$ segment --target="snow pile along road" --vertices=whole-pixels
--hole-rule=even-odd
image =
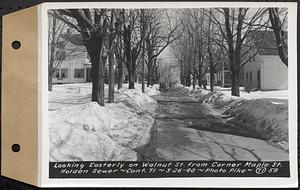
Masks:
[[[144,93],[141,92],[143,91],[136,90],[130,89],[132,90],[123,89],[121,89],[117,91],[116,92],[115,102],[120,102],[127,106],[127,107],[131,108],[138,114],[145,114],[143,113],[153,114],[157,107],[157,104],[155,100],[153,99],[148,95]]]
[[[157,84],[152,85],[154,86],[150,86],[146,88],[145,93],[150,96],[153,96],[161,94],[160,93],[159,89],[159,85]]]
[[[177,89],[178,91],[187,95],[189,95],[196,99],[200,96],[202,96],[209,93],[209,91],[203,89],[198,86],[197,85],[195,89],[193,89],[192,85],[191,87],[183,86],[182,84],[179,83],[175,84],[176,91]]]
[[[267,140],[274,143],[278,144],[282,149],[288,150],[288,110],[286,106],[278,105],[274,104],[269,101],[265,99],[248,99],[239,98],[231,96],[218,92],[212,92],[214,93],[209,93],[198,99],[202,102],[211,104],[213,107],[221,110],[222,114],[231,116],[233,120],[234,120],[249,124],[250,125],[246,125],[259,134]]]
[[[235,121],[241,123],[246,123],[245,127],[247,127],[252,130],[258,134],[266,140],[277,145],[284,150],[288,150],[288,107],[285,105],[271,103],[273,102],[269,100],[262,98],[261,99],[257,98],[252,99],[248,98],[247,99],[233,96],[219,92],[208,92],[207,90],[199,89],[192,90],[180,87],[180,90],[191,95],[195,99],[203,103],[209,104],[212,107],[218,110],[219,113],[232,121]]]
[[[135,149],[146,145],[150,140],[151,132],[154,124],[154,120],[151,116],[157,107],[156,101],[151,98],[146,94],[142,93],[138,90],[122,90],[116,91],[115,103],[107,104],[104,108],[93,102],[84,102],[80,105],[62,106],[58,109],[54,111],[49,111],[50,149],[50,161],[103,161],[133,161],[137,160],[138,156]],[[64,94],[67,95],[70,93],[66,88],[66,92],[58,91],[64,100],[64,104],[67,104]],[[73,88],[67,87],[73,91],[77,91]],[[81,96],[87,96],[84,91]],[[50,96],[57,97],[53,95],[54,91]],[[76,97],[80,96],[79,92]]]
[[[50,126],[49,130],[50,134],[50,161],[92,161],[101,160],[105,161],[112,160],[136,160],[136,153],[129,148],[120,145],[108,136],[109,129],[113,127],[116,121],[112,116],[112,112],[107,108],[101,107],[96,103],[93,102],[88,104],[64,108],[60,110],[49,113],[50,121]]]

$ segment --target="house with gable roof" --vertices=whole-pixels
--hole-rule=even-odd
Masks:
[[[62,39],[61,43],[65,43],[65,38],[68,38],[68,42],[65,46],[62,44],[63,49],[60,47],[60,43],[58,43],[56,48],[60,49],[57,56],[66,55],[66,57],[59,66],[59,67],[55,69],[53,76],[53,83],[55,84],[78,83],[91,82],[92,78],[91,77],[91,63],[87,52],[85,48],[80,34],[74,34],[70,35],[66,34],[63,34],[59,37]]]
[[[244,65],[244,82],[245,90],[249,91],[256,90],[282,90],[288,88],[288,68],[281,60],[278,54],[276,40],[273,31],[258,31],[253,37],[254,42],[258,48],[257,49],[257,53],[249,62]]]

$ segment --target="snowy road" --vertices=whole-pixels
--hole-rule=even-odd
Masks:
[[[156,129],[152,141],[149,146],[139,151],[143,159],[150,160],[165,160],[169,161],[176,160],[236,160],[259,161],[284,161],[288,160],[288,153],[274,146],[267,142],[260,136],[254,132],[247,129],[247,125],[231,121],[230,119],[217,113],[206,105],[196,102],[191,98],[186,95],[181,94],[171,88],[169,91],[158,96],[153,97],[159,102],[159,109],[156,118]]]

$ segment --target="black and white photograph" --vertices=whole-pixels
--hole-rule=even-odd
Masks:
[[[8,187],[19,189],[27,185],[29,189],[44,188],[196,188],[299,188],[298,105],[298,56],[299,6],[297,2],[272,2],[260,0],[256,2],[194,1],[129,2],[97,1],[87,2],[68,0],[50,2],[42,0],[22,4],[8,1],[7,5],[0,7],[2,33],[1,88],[1,162],[2,190]]]
[[[245,168],[252,166],[255,170],[261,163],[267,163],[275,167],[262,172],[277,177],[278,168],[285,168],[284,174],[278,176],[289,177],[289,128],[288,49],[288,7],[267,7],[255,8],[242,6],[238,7],[180,8],[90,8],[48,9],[48,95],[49,135],[49,156],[50,168],[65,168],[59,174],[83,174],[88,171],[76,163],[86,162],[97,167],[105,162],[118,163],[126,162],[148,164],[160,167],[169,164],[177,168],[176,163],[185,167],[203,168],[203,172],[217,177],[221,172],[220,167],[232,167],[232,175],[236,176],[243,175],[235,165]],[[205,170],[206,163],[211,163],[211,171]],[[255,175],[248,177],[257,177],[258,171],[254,170]],[[143,170],[135,172],[142,176]]]

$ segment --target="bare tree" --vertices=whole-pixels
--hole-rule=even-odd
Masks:
[[[147,53],[147,68],[148,72],[147,77],[147,86],[152,85],[158,82],[159,76],[157,70],[158,70],[158,66],[156,62],[157,58],[167,47],[182,35],[178,32],[179,24],[176,19],[172,19],[169,15],[168,11],[164,9],[149,9],[145,11],[145,17],[147,25],[147,31],[145,36],[145,40]]]
[[[242,66],[246,64],[249,60],[255,56],[257,52],[257,48],[255,49],[248,45],[252,40],[247,40],[252,34],[253,36],[253,31],[258,31],[264,27],[267,21],[264,20],[265,9],[257,9],[253,14],[247,14],[250,8],[224,8],[222,9],[215,9],[217,13],[223,15],[224,22],[222,22],[222,19],[218,19],[215,15],[217,14],[212,14],[212,20],[224,38],[226,43],[215,41],[226,50],[228,54],[229,64],[231,75],[231,94],[234,96],[239,96],[240,94],[239,88],[240,84],[240,80],[239,79]],[[254,49],[256,52],[253,53]]]
[[[48,14],[50,18],[49,26],[48,39],[48,44],[50,45],[49,49],[48,58],[48,91],[52,91],[52,85],[54,69],[55,55],[57,44],[59,37],[60,34],[57,34],[58,29],[56,17],[51,17],[50,15],[52,14]],[[58,33],[62,33],[63,27],[62,27],[60,31],[62,31]]]
[[[116,35],[117,35],[119,31],[119,27],[121,23],[119,18],[118,17],[116,22],[116,11],[119,11],[117,10],[111,10],[110,24],[109,29],[108,51],[109,73],[109,84],[108,97],[108,101],[109,103],[113,103],[114,101],[114,94],[115,76],[115,68],[114,70],[115,64],[115,48],[116,50],[115,43]]]
[[[212,19],[212,15],[214,14],[210,8],[207,12],[208,12],[208,18],[206,21],[208,26],[207,30],[204,29],[203,31],[207,40],[207,45],[206,43],[207,49],[207,53],[210,77],[210,91],[212,92],[214,91],[215,77],[216,69],[221,65],[224,60],[224,57],[226,57],[226,54],[224,54],[224,47],[220,45],[224,42],[224,38],[223,37],[217,29],[215,25],[213,24]]]
[[[214,90],[214,79],[215,69],[213,57],[212,51],[211,34],[213,31],[211,24],[211,19],[212,13],[210,9],[209,14],[209,19],[208,34],[209,32],[208,37],[208,41],[207,48],[209,60],[210,79],[210,91],[213,92]]]
[[[145,10],[143,9],[141,9],[141,13],[140,18],[141,27],[140,32],[141,30],[142,46],[142,58],[141,56],[142,62],[142,92],[145,93],[145,34],[147,29],[147,25],[146,21],[147,21],[145,17]]]
[[[172,44],[171,48],[172,46],[173,53],[178,62],[180,66],[180,72],[181,84],[186,86],[190,86],[191,84],[191,61],[190,42],[189,38],[191,37],[185,32],[184,32],[180,39],[177,40],[176,43]]]
[[[268,8],[269,16],[273,31],[275,35],[277,46],[279,56],[283,63],[287,66],[288,66],[288,47],[286,41],[287,36],[284,30],[284,26],[286,22],[287,18],[287,13],[288,13],[286,9],[282,9],[280,12],[279,8]],[[282,19],[280,18],[281,16],[282,18]]]
[[[140,53],[141,49],[142,40],[140,35],[139,34],[139,25],[138,20],[140,12],[140,10],[134,9],[129,9],[131,10],[126,10],[122,11],[123,20],[124,20],[121,32],[123,39],[124,46],[125,60],[125,64],[127,68],[128,72],[129,89],[134,89],[134,85],[136,76],[135,77],[137,66],[137,60]]]
[[[123,66],[125,63],[124,42],[123,44],[122,38],[122,34],[121,36],[120,30],[117,34],[116,38],[117,42],[115,45],[116,58],[117,62],[117,79],[118,87],[116,88],[121,89],[123,86],[123,79],[124,75]],[[120,23],[123,23],[122,16],[120,16],[119,19],[120,19]],[[123,13],[120,13],[120,15],[123,15]],[[121,31],[121,27],[120,25],[120,29]],[[122,9],[121,11],[123,11]]]
[[[194,88],[198,79],[198,85],[202,87],[202,82],[205,74],[207,73],[208,69],[206,61],[207,61],[207,39],[208,35],[207,19],[203,13],[203,9],[184,9],[178,13],[181,21],[181,26],[182,36],[172,45],[173,53],[180,64],[180,73],[181,83],[184,85],[190,86],[192,78],[193,89]]]

